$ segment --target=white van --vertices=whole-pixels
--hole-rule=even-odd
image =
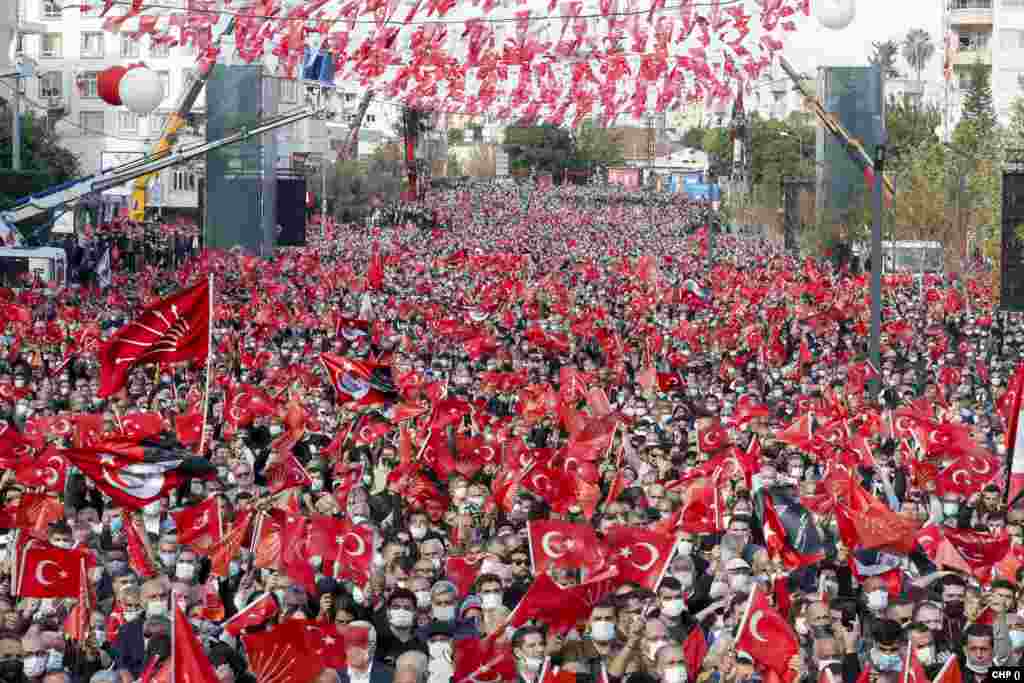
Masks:
[[[56,247],[39,247],[35,248],[0,248],[0,285],[8,287],[22,287],[26,284],[25,274],[31,273],[44,283],[55,283],[59,286],[65,286],[67,282],[67,257],[64,249]]]

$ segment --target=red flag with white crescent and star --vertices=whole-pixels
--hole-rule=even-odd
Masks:
[[[545,573],[550,566],[573,567],[585,567],[590,574],[604,563],[602,545],[591,526],[556,520],[532,520],[527,523],[530,554],[534,575]]]
[[[209,353],[209,335],[211,300],[209,281],[205,279],[198,283],[144,308],[135,319],[121,328],[106,342],[102,345],[98,354],[101,363],[99,397],[104,398],[114,394],[124,386],[129,372],[134,366],[150,363],[170,363],[206,359]]]
[[[167,495],[190,478],[213,479],[216,475],[216,469],[207,459],[198,457],[167,442],[123,440],[105,440],[93,447],[66,449],[57,451],[86,476],[93,480],[100,491],[113,499],[116,504],[127,509],[136,510]]]
[[[201,503],[175,512],[170,513],[175,522],[177,540],[179,544],[201,547],[208,547],[218,542],[223,535],[223,521],[220,502],[216,496],[211,496]]]
[[[32,543],[20,555],[18,566],[16,593],[20,598],[78,598],[81,588],[83,553],[78,550],[66,550],[42,543]]]
[[[660,582],[674,549],[675,543],[674,535],[666,534],[647,529],[627,526],[614,526],[607,532],[605,540],[608,550],[610,562],[615,562],[623,582],[634,582],[653,591]]]
[[[791,680],[792,673],[789,668],[790,659],[800,651],[800,645],[796,634],[785,619],[770,604],[765,593],[755,586],[751,594],[734,639],[735,650],[747,652],[758,663],[774,672],[785,681]]]
[[[125,534],[129,564],[132,570],[144,578],[149,578],[155,576],[157,572],[149,555],[142,535],[132,515],[122,514]]]
[[[279,613],[279,606],[272,593],[267,592],[247,605],[225,622],[223,628],[225,632],[234,637],[238,637],[246,628],[260,626]]]
[[[1024,397],[1024,363],[1017,370],[1011,379],[1011,385],[1006,392],[1012,396],[1009,402],[1008,416],[1003,416],[1009,418],[1006,435],[1006,444],[1010,462],[1010,480],[1007,501],[1011,506],[1024,491],[1024,431],[1024,422],[1021,418],[1021,413],[1024,408],[1022,401]]]

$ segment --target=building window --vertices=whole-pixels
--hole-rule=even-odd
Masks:
[[[197,182],[196,175],[188,170],[180,169],[174,171],[172,175],[172,190],[176,192],[193,192],[197,190]]]
[[[1019,9],[1024,8],[1024,0],[1002,0],[1001,7],[1009,9]]]
[[[986,31],[973,32],[969,31],[963,31],[959,33],[959,50],[964,51],[988,49],[991,37],[991,33]]]
[[[296,80],[291,79],[282,79],[280,82],[280,93],[281,101],[287,103],[292,103],[296,102],[297,98],[298,89]]]
[[[136,58],[140,56],[139,41],[131,39],[127,36],[122,36],[120,53],[122,58]]]
[[[61,3],[56,0],[43,0],[43,19],[59,19],[62,15]]]
[[[344,102],[349,103],[355,100],[355,94],[351,93],[344,93]]]
[[[78,78],[78,86],[80,98],[98,98],[98,72],[83,72]]]
[[[1013,29],[1004,29],[999,32],[1000,49],[1007,50],[1021,49],[1024,48],[1024,31]]]
[[[39,93],[42,98],[58,98],[62,97],[62,73],[58,71],[51,71],[41,75],[39,81]]]
[[[150,36],[150,56],[154,58],[165,58],[169,56],[170,50],[169,44],[164,42],[154,42],[153,36]]]
[[[57,58],[61,56],[62,48],[62,33],[47,33],[42,35],[41,44],[41,56],[48,58]]]
[[[104,55],[104,36],[103,32],[83,32],[81,35],[81,54],[83,58],[102,58]]]
[[[950,10],[969,10],[973,9],[992,10],[992,0],[951,0],[950,5]]]
[[[118,111],[118,131],[125,133],[136,133],[138,129],[139,116],[129,111]]]
[[[371,124],[375,123],[376,119],[375,115],[373,114],[366,114],[364,118],[364,120],[367,124]]]
[[[104,127],[104,112],[100,111],[80,111],[80,125],[83,135],[94,137],[98,137],[103,135]]]

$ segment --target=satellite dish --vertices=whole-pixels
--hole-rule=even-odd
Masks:
[[[825,28],[832,30],[842,30],[849,26],[855,18],[856,12],[856,0],[814,0],[814,13],[820,24]]]

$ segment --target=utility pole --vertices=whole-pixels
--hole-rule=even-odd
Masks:
[[[22,92],[21,68],[19,64],[18,69],[19,74],[15,78],[15,84],[12,100],[12,168],[16,172],[21,170],[21,149],[20,101]],[[21,0],[15,0],[15,23],[13,37],[16,60],[23,59],[18,50],[21,17],[20,13],[21,5]]]

